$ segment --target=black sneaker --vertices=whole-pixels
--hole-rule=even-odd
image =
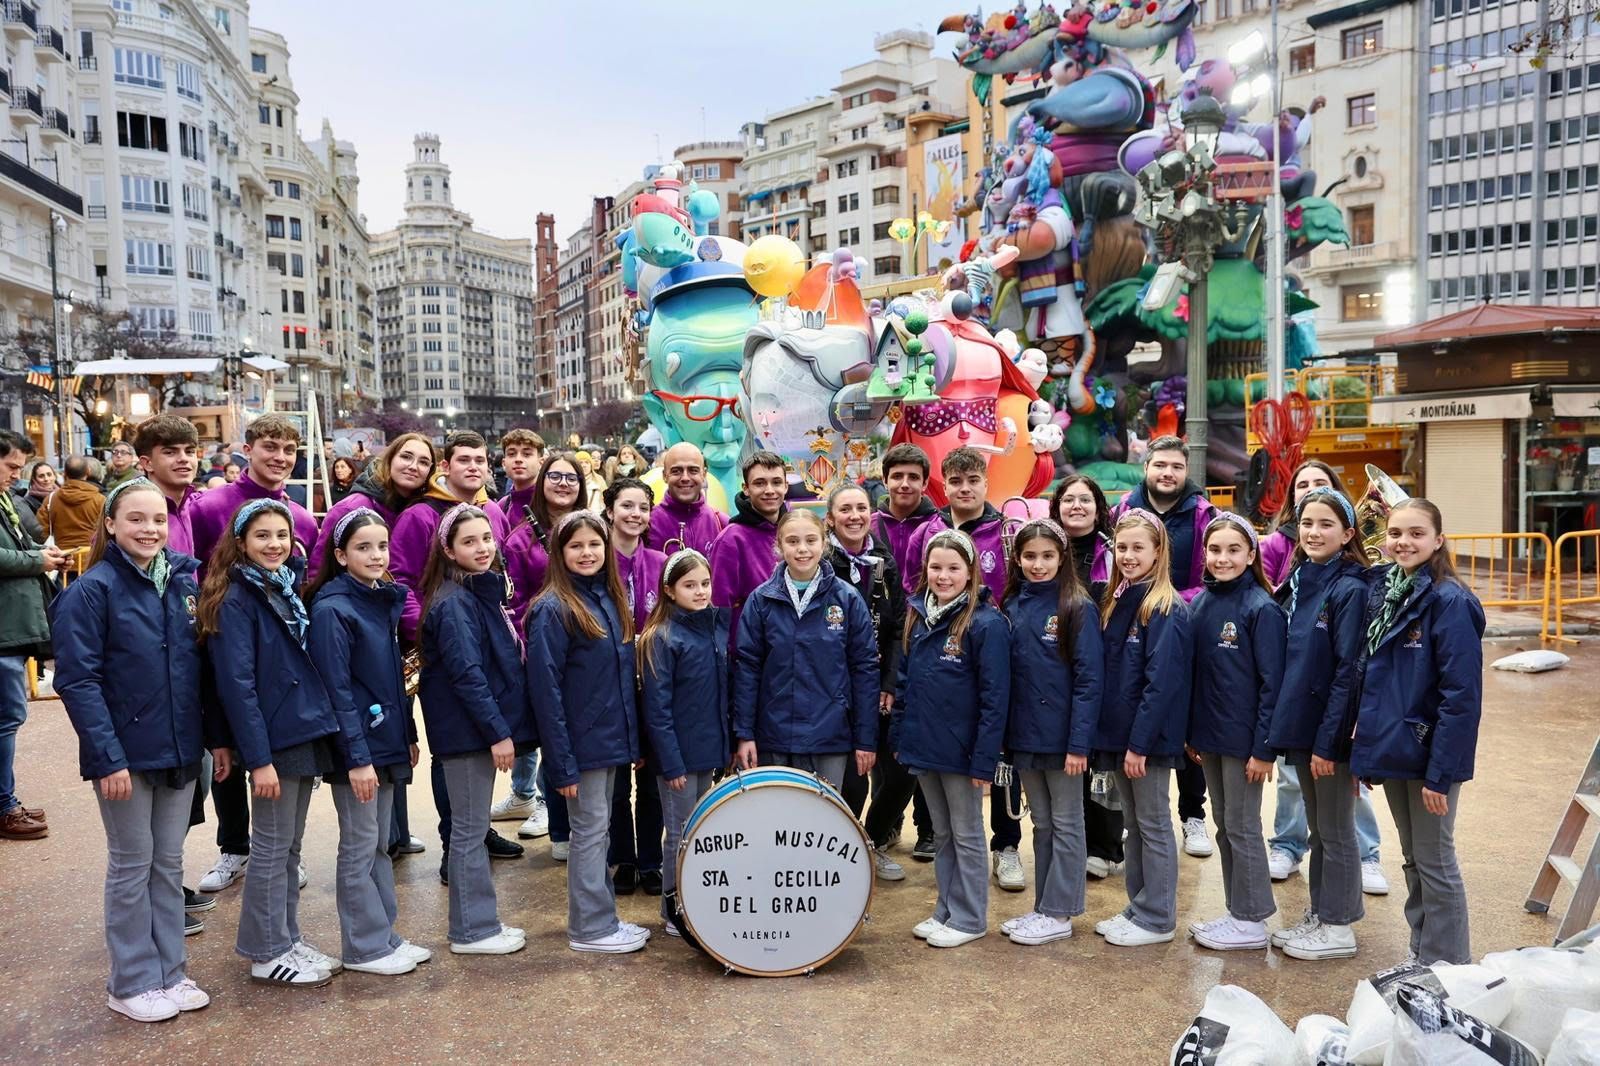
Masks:
[[[655,896],[661,896],[663,887],[662,876],[660,870],[644,870],[639,875],[639,886],[646,895]]]
[[[196,935],[204,931],[205,923],[194,914],[185,912],[185,921],[184,936]]]
[[[503,837],[494,830],[490,829],[485,839],[486,845],[490,859],[514,859],[521,858],[525,851],[523,845],[507,839]]]
[[[184,887],[185,905],[185,911],[191,913],[207,911],[217,906],[217,896],[198,893],[188,887]]]
[[[937,851],[935,839],[930,836],[919,836],[911,852],[914,860],[921,862],[933,862]]]
[[[620,864],[616,869],[613,878],[615,894],[620,895],[631,895],[637,890],[639,881],[637,867],[632,864]]]

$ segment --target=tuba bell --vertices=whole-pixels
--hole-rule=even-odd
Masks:
[[[1366,464],[1365,471],[1368,481],[1367,488],[1354,507],[1361,542],[1370,565],[1385,560],[1382,546],[1386,536],[1387,517],[1394,507],[1410,497],[1388,474],[1370,464]]]
[[[1002,517],[1001,538],[1005,560],[1009,565],[1013,552],[1013,542],[1018,532],[1032,518],[1028,498],[1020,496],[1013,496],[1004,501],[1000,509]],[[1016,503],[1021,503],[1023,514],[1019,517],[1008,510]]]

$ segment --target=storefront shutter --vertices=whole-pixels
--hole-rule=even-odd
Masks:
[[[1504,420],[1431,422],[1426,425],[1425,461],[1423,476],[1426,496],[1441,509],[1447,532],[1460,535],[1498,533],[1507,530],[1503,512],[1505,466],[1504,445]]]

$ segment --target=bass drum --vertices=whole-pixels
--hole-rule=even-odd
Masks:
[[[867,918],[875,881],[869,839],[838,793],[816,775],[785,767],[763,767],[727,776],[700,800],[688,819],[678,854],[678,918],[689,937],[729,969],[756,976],[786,976],[811,972],[833,958],[849,944]]]

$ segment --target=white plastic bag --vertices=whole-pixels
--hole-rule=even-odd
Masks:
[[[1358,982],[1346,1018],[1350,1031],[1345,1053],[1349,1063],[1359,1066],[1381,1066],[1395,1027],[1396,994],[1401,983],[1410,982],[1428,990],[1457,1008],[1491,1024],[1498,1024],[1512,1007],[1513,995],[1510,983],[1504,976],[1482,966],[1442,964],[1432,967],[1410,962],[1381,972]]]
[[[1297,1057],[1295,1061],[1296,1066],[1348,1066],[1346,1054],[1350,1029],[1340,1019],[1328,1015],[1314,1014],[1303,1017],[1296,1027],[1295,1036]]]
[[[1600,1013],[1573,1009],[1569,1009],[1564,1016],[1560,1029],[1545,1060],[1545,1066],[1593,1066],[1600,1061]]]
[[[1398,984],[1393,1036],[1382,1066],[1540,1066],[1540,1056],[1524,1043],[1502,1030],[1451,1006],[1433,992],[1408,980]]]
[[[1218,985],[1209,990],[1201,1013],[1172,1047],[1168,1066],[1279,1066],[1293,1061],[1296,1053],[1294,1035],[1273,1010],[1252,993],[1238,986]]]
[[[1568,1010],[1574,1008],[1587,1011],[1600,1010],[1600,955],[1543,947],[1530,947],[1483,956],[1482,965],[1506,976],[1513,992],[1512,1008],[1500,1024],[1508,1032],[1532,1046],[1542,1054],[1548,1052]]]
[[[1570,661],[1570,657],[1557,651],[1535,649],[1519,652],[1496,659],[1491,665],[1494,669],[1513,672],[1536,673],[1554,670],[1566,666]]]

